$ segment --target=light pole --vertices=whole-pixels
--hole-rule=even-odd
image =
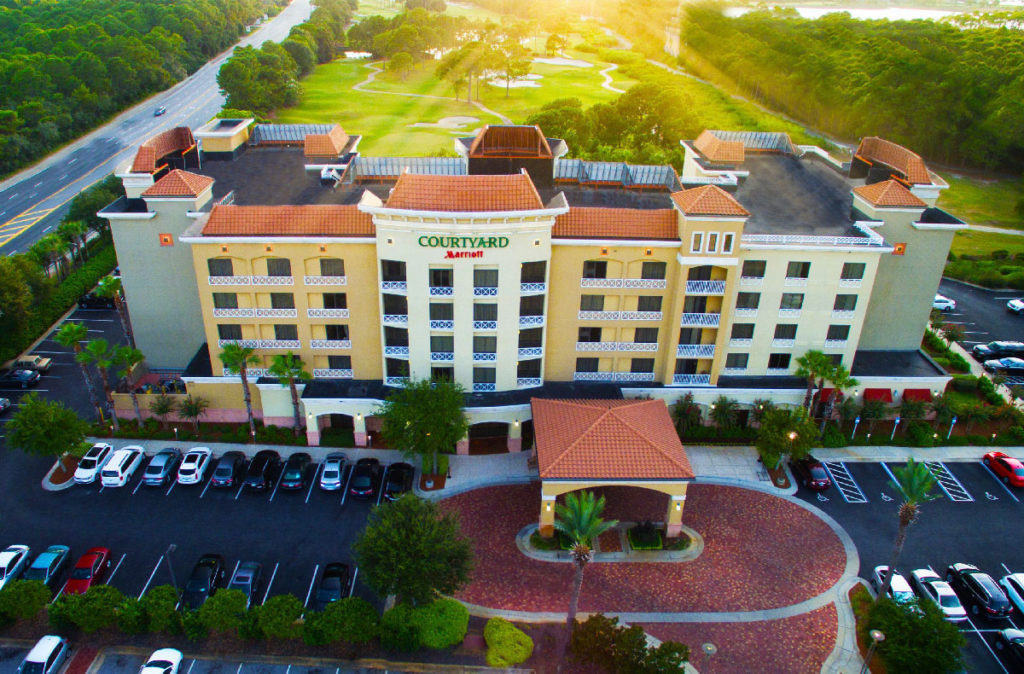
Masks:
[[[704,642],[701,647],[704,657],[702,668],[704,670],[708,670],[708,663],[711,657],[717,653],[717,647],[712,642]]]
[[[957,416],[953,415],[949,429],[947,433],[947,439],[948,441],[950,437],[953,429],[957,421]]]
[[[177,590],[177,586],[175,576],[174,577],[173,565],[171,562],[171,553],[176,550],[176,544],[170,544],[167,549],[165,553],[165,558],[171,577],[172,586]]]
[[[872,642],[869,648],[863,665],[860,671],[860,674],[867,674],[869,671],[869,664],[877,647],[877,645],[885,639],[885,635],[881,631],[876,629],[869,632]]]
[[[901,419],[901,417],[897,415],[894,420],[894,424],[890,439],[890,442],[892,442],[896,431]]]
[[[855,417],[855,420],[852,434],[851,435],[851,441],[855,437],[857,429],[861,420],[861,418],[859,415]]]

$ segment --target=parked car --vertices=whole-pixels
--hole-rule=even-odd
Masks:
[[[181,459],[181,452],[178,448],[168,447],[156,453],[151,459],[143,475],[143,484],[150,486],[162,486],[172,479],[175,470]]]
[[[90,291],[80,297],[78,301],[79,308],[86,309],[115,309],[115,302],[113,298],[100,296],[94,291]]]
[[[894,571],[888,592],[888,596],[899,605],[906,607],[915,606],[917,598],[905,577],[901,575],[898,571]],[[885,577],[889,569],[887,565],[875,566],[870,580],[876,592],[879,591],[884,583]]]
[[[228,589],[238,590],[244,593],[246,597],[246,609],[250,608],[256,601],[256,597],[262,572],[262,565],[256,562],[241,562],[235,571],[228,585]]]
[[[23,576],[24,580],[33,580],[40,581],[52,587],[66,565],[71,551],[68,546],[60,545],[51,545],[43,553],[39,554],[25,572]]]
[[[38,640],[19,666],[17,670],[18,674],[56,674],[61,670],[69,656],[70,650],[68,642],[65,638],[55,635],[47,635]]]
[[[165,106],[158,106],[154,111],[154,116],[161,116],[165,114],[167,110]]]
[[[9,398],[0,397],[0,414],[5,413],[11,406],[12,404]]]
[[[260,450],[249,464],[245,478],[244,486],[248,489],[264,490],[270,487],[277,476],[280,468],[280,456],[274,450]]]
[[[336,491],[341,489],[343,485],[342,479],[346,462],[346,458],[344,454],[338,453],[331,453],[326,457],[320,479],[320,489],[327,491]]]
[[[911,577],[914,588],[921,599],[932,602],[943,614],[947,621],[960,622],[967,619],[967,613],[950,585],[939,577],[935,572],[927,568],[911,571]]]
[[[14,361],[13,368],[20,369],[33,370],[42,373],[48,371],[52,364],[52,359],[37,355],[26,355]]]
[[[1012,604],[1020,611],[1024,614],[1024,573],[1016,573],[1004,576],[999,582],[999,584]]]
[[[90,549],[78,559],[62,592],[67,595],[84,593],[91,587],[102,583],[111,565],[111,553],[108,548],[96,547]]]
[[[933,308],[945,312],[949,312],[956,309],[956,301],[937,293],[934,297],[933,304]]]
[[[111,445],[106,443],[96,443],[89,449],[79,462],[74,475],[74,481],[78,484],[89,484],[95,481],[100,472],[112,453],[113,449]]]
[[[975,566],[963,563],[954,563],[947,568],[946,579],[956,592],[965,605],[970,605],[970,610],[973,615],[983,615],[987,618],[994,619],[1010,618],[1012,611],[1012,605],[997,583],[987,574],[982,572]]]
[[[1007,302],[1006,307],[1008,311],[1015,313],[1019,315],[1024,315],[1024,298],[1019,298],[1017,299],[1012,299]]]
[[[995,475],[1005,483],[1017,487],[1024,487],[1024,462],[1023,462],[1000,451],[992,451],[985,454],[982,459],[985,466],[989,467]]]
[[[1010,628],[999,631],[996,636],[995,643],[996,650],[1007,654],[1009,659],[1016,664],[1024,666],[1024,631],[1013,628]],[[1016,669],[1013,671],[1020,671]]]
[[[1006,357],[1024,357],[1024,342],[1014,341],[993,341],[986,344],[981,344],[975,345],[972,349],[972,354],[976,360],[983,363],[989,360],[993,360]]]
[[[1000,359],[987,360],[983,362],[983,368],[987,371],[994,374],[1000,374],[1006,376],[1024,376],[1024,359],[1017,357],[1005,357]]]
[[[187,485],[197,484],[202,482],[211,462],[212,451],[206,447],[196,447],[189,450],[184,456],[178,469],[177,478],[178,484]]]
[[[143,461],[144,451],[140,446],[127,446],[113,452],[101,471],[101,483],[103,487],[120,487],[127,484]]]
[[[316,611],[322,611],[330,604],[350,595],[352,579],[348,565],[343,563],[330,563],[325,566],[317,587],[312,608]]]
[[[0,374],[0,388],[10,389],[15,388],[26,389],[37,385],[41,377],[40,373],[34,370],[22,369],[13,369]]]
[[[376,490],[378,486],[380,474],[380,462],[374,458],[362,458],[357,461],[351,478],[349,492],[352,496],[366,498],[371,498],[376,495]]]
[[[226,488],[235,486],[238,480],[244,471],[247,461],[245,454],[240,451],[230,451],[224,453],[218,460],[211,481],[212,487],[221,487]]]
[[[192,571],[183,591],[181,601],[183,608],[195,610],[202,606],[209,597],[215,594],[217,589],[223,582],[225,574],[225,565],[224,558],[217,554],[205,554],[197,562]]]
[[[181,652],[175,649],[169,648],[163,648],[152,653],[140,669],[138,674],[177,674],[183,657]]]
[[[383,495],[386,500],[391,501],[396,500],[412,489],[414,470],[413,466],[407,463],[396,463],[389,466],[387,472]]]
[[[290,455],[284,467],[282,478],[280,484],[281,489],[295,490],[304,488],[306,484],[306,476],[311,459],[310,454],[303,452],[297,452]]]
[[[795,461],[791,461],[790,465],[795,477],[801,484],[809,489],[816,491],[823,491],[827,489],[832,485],[828,474],[823,464],[811,455],[805,457]]]
[[[3,589],[11,581],[20,577],[27,566],[30,556],[30,548],[25,545],[10,545],[0,553],[0,589]]]

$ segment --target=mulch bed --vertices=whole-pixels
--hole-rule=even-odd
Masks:
[[[787,489],[791,486],[788,475],[782,465],[776,469],[770,468],[766,468],[767,471],[772,483],[776,488],[783,489]]]
[[[92,664],[98,653],[98,649],[94,647],[82,645],[77,648],[64,674],[85,674]]]
[[[60,466],[55,470],[50,479],[53,484],[60,485],[68,482],[72,480],[80,460],[80,456],[66,455],[59,460]]]
[[[866,658],[868,647],[860,637],[860,630],[862,618],[862,614],[865,614],[870,607],[872,600],[871,596],[863,584],[858,583],[848,591],[848,596],[856,618],[857,642],[862,659]],[[874,656],[869,664],[869,671],[873,674],[887,674],[887,670],[881,658]]]
[[[609,553],[622,551],[620,533],[618,529],[612,529],[605,532],[598,537],[598,541],[599,551]]]
[[[426,474],[421,474],[419,485],[421,490],[426,491],[436,491],[444,488],[446,480],[446,475],[442,473],[443,474],[434,474],[430,475]],[[426,486],[426,482],[429,478],[433,480],[433,486],[429,487]]]

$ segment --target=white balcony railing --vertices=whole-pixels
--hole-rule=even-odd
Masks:
[[[601,351],[618,351],[618,342],[577,342],[576,344],[576,351],[580,352]]]
[[[386,345],[384,348],[384,355],[387,357],[394,357],[408,359],[409,355],[409,346],[400,346]]]
[[[447,351],[445,352],[431,352],[430,357],[432,362],[452,362],[454,359],[454,352]]]
[[[618,382],[651,382],[655,381],[655,373],[609,372],[574,372],[574,381]]]
[[[243,348],[259,348],[259,340],[245,339],[218,339],[218,347],[223,348],[230,344],[236,344]]]
[[[313,378],[351,379],[354,377],[352,369],[313,368]]]
[[[842,288],[858,288],[862,287],[863,279],[839,279],[838,286]]]
[[[784,286],[791,287],[806,287],[808,284],[808,279],[805,277],[785,277],[784,282]]]
[[[682,313],[679,327],[718,327],[720,323],[721,313]]]
[[[631,352],[656,352],[658,349],[658,344],[655,342],[618,342],[618,351]]]
[[[385,379],[385,385],[389,386],[398,387],[404,387],[408,381],[408,377],[402,376],[386,376]]]
[[[710,374],[673,374],[672,385],[675,386],[710,386]]]
[[[540,378],[517,378],[517,388],[521,389],[539,387],[543,385],[543,380]]]
[[[686,282],[686,293],[692,295],[723,295],[725,291],[725,281],[719,280],[695,280]]]
[[[772,347],[785,348],[791,348],[795,346],[795,339],[773,338],[772,343]]]
[[[595,278],[582,278],[580,286],[582,288],[621,288],[623,285],[623,279]]]
[[[676,356],[679,358],[714,358],[716,344],[681,344],[677,345],[677,351]]]
[[[625,311],[620,313],[620,320],[629,321],[662,321],[663,313],[659,311]]]
[[[255,316],[259,318],[297,318],[297,310],[294,308],[258,308],[255,309]]]
[[[486,320],[482,321],[473,321],[473,331],[493,331],[497,329],[497,321],[489,321]]]
[[[752,346],[753,340],[752,338],[731,338],[729,341],[729,347],[748,347]]]
[[[764,279],[763,277],[748,277],[744,276],[740,277],[739,284],[743,287],[760,287],[763,285]]]
[[[521,360],[541,358],[543,355],[543,347],[520,347],[518,350],[518,359]]]
[[[407,283],[404,281],[381,281],[381,291],[386,292],[404,294],[407,292]]]
[[[452,296],[454,291],[453,287],[449,286],[429,286],[429,296]]]
[[[789,368],[774,368],[770,367],[766,369],[766,374],[772,376],[781,376],[789,374]]]
[[[254,308],[213,308],[213,317],[218,318],[253,318],[255,314]]]
[[[524,328],[540,326],[544,324],[544,315],[529,315],[527,316],[520,316],[519,321],[519,327]]]
[[[474,297],[495,296],[498,294],[498,287],[476,286],[474,289]]]
[[[383,315],[383,325],[400,326],[406,326],[408,323],[408,314],[387,314]]]
[[[852,310],[833,310],[831,314],[833,319],[842,320],[851,320],[855,318],[856,312]]]
[[[289,286],[294,285],[294,276],[287,276],[255,275],[250,278],[253,286]]]
[[[304,284],[308,286],[347,286],[347,276],[331,276],[307,275],[303,277],[304,279]]]
[[[247,378],[253,379],[265,376],[268,376],[268,368],[255,368],[247,367],[246,371],[247,373]]]
[[[492,392],[496,391],[496,383],[473,382],[473,392]]]
[[[258,340],[257,348],[266,349],[297,349],[301,348],[301,341],[297,339],[295,340]]]
[[[623,288],[657,289],[665,289],[667,286],[667,281],[664,279],[623,279]]]
[[[208,276],[208,284],[212,286],[252,285],[251,277],[246,275],[241,276]]]
[[[651,382],[655,381],[655,373],[651,372],[638,373],[628,372],[616,372],[615,375],[614,381],[621,382]]]
[[[310,343],[311,349],[351,349],[351,340],[312,339]]]
[[[848,343],[848,339],[826,339],[824,344],[825,348],[845,348]]]
[[[430,330],[439,330],[450,331],[454,329],[454,320],[430,320]]]
[[[473,352],[473,362],[492,362],[496,361],[496,353],[490,352]]]
[[[618,320],[620,316],[620,312],[616,311],[584,311],[582,310],[578,312],[578,320]]]
[[[342,318],[346,319],[350,317],[349,309],[345,308],[307,308],[307,318]]]
[[[756,317],[758,312],[758,308],[736,308],[734,313],[738,317],[748,318],[752,318]]]
[[[546,283],[529,282],[520,284],[520,291],[521,295],[531,295],[542,294],[546,292]]]
[[[778,314],[780,318],[796,318],[800,317],[802,310],[800,309],[780,309]]]

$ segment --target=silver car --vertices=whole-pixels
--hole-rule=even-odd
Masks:
[[[151,459],[144,473],[142,481],[144,485],[151,486],[162,486],[171,479],[175,469],[181,458],[181,452],[178,448],[169,447],[161,450]]]
[[[343,485],[343,478],[346,461],[345,455],[341,453],[331,453],[326,457],[320,479],[320,489],[327,491],[336,491],[341,489]]]

